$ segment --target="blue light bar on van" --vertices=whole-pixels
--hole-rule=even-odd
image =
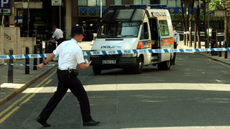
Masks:
[[[159,5],[155,4],[157,5],[150,5],[151,8],[167,8],[167,5]]]
[[[146,8],[148,6],[146,5],[110,5],[110,8],[121,8],[122,7],[123,8],[125,7],[130,8],[128,7],[137,8]]]

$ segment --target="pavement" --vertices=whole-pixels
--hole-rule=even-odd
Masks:
[[[10,66],[4,65],[0,65],[0,105],[1,105],[17,95],[19,93],[26,89],[28,87],[34,82],[40,78],[51,70],[57,67],[58,66],[53,66],[51,67],[47,66],[42,69],[34,70],[33,71],[33,67],[30,67],[30,69],[29,74],[25,74],[25,67],[23,66],[13,66],[13,83],[8,83],[8,67]],[[230,65],[230,52],[227,52],[227,59],[225,56],[225,52],[222,52],[222,56],[216,55],[211,55],[211,52],[200,52],[196,54],[199,54],[205,56],[213,60],[219,61],[226,64]],[[91,47],[93,42],[86,42],[86,41],[79,44],[82,48],[83,51],[91,50]],[[191,47],[184,45],[184,41],[180,41],[178,48],[179,49],[193,48],[193,46]],[[13,61],[13,63],[18,64],[25,64],[25,59],[18,59]],[[52,61],[48,63],[51,64],[57,64],[57,62],[53,61]],[[201,48],[205,48],[204,46],[204,42],[201,43]],[[30,59],[30,64],[33,64],[33,59]],[[38,58],[38,62],[39,64],[39,60]]]

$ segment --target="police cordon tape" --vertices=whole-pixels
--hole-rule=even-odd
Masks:
[[[24,64],[20,64],[6,63],[0,63],[0,65],[7,65],[20,66],[38,66],[36,65]],[[58,66],[58,64],[46,64],[48,65],[44,65],[47,66]]]
[[[117,50],[99,51],[84,51],[83,54],[84,56],[99,55],[103,55],[120,54],[129,54],[152,53],[166,53],[175,52],[179,53],[194,52],[202,52],[219,51],[230,51],[230,48],[204,48],[202,49],[143,49],[125,50]],[[0,59],[16,59],[33,58],[45,58],[49,56],[50,54],[51,53],[47,53],[45,54],[32,54],[14,55],[0,55]]]

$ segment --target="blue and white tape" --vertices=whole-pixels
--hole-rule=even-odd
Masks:
[[[119,54],[129,54],[146,53],[166,53],[175,52],[179,53],[192,52],[200,52],[217,51],[230,51],[230,48],[206,48],[202,49],[143,49],[127,50],[118,50],[102,51],[89,51],[83,52],[84,57],[85,56],[96,55],[102,55]]]
[[[7,65],[20,66],[38,66],[36,65],[24,64],[20,64],[6,63],[0,63],[0,65]],[[48,65],[44,65],[47,66],[58,66],[58,64],[46,64]]]
[[[51,53],[47,53],[45,54],[31,54],[17,55],[0,55],[0,59],[18,59],[33,58],[45,58],[49,56],[50,54]]]
[[[146,53],[166,53],[175,52],[179,53],[194,52],[202,52],[219,51],[230,51],[230,48],[205,48],[203,49],[143,49],[125,50],[117,50],[99,51],[84,51],[83,54],[84,56],[99,55],[103,55],[120,54],[129,54]],[[47,53],[45,54],[35,54],[13,55],[0,55],[0,59],[16,59],[33,58],[45,58],[49,56],[50,54],[51,53]]]

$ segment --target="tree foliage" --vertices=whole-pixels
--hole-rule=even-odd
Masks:
[[[224,1],[222,0],[211,0],[209,4],[209,7],[211,11],[213,11],[219,9],[224,9],[224,5],[223,7],[224,3]]]

